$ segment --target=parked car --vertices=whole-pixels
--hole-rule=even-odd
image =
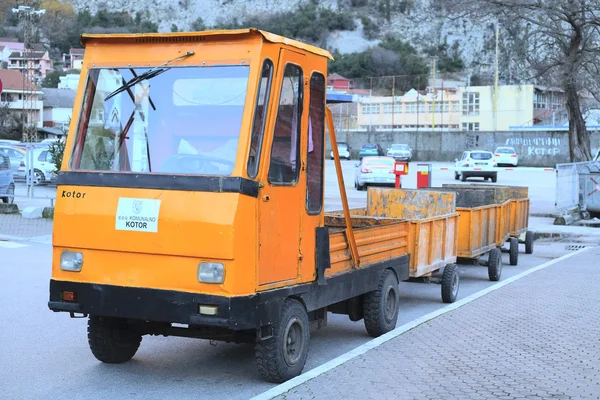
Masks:
[[[14,177],[20,177],[18,171],[25,156],[26,151],[21,148],[0,144],[0,153],[8,157],[9,157],[12,171]]]
[[[394,186],[395,182],[394,165],[395,161],[393,157],[379,156],[366,156],[356,165],[355,182],[355,188],[360,191],[366,190],[367,186]]]
[[[14,179],[11,167],[10,158],[4,154],[0,154],[0,198],[4,203],[8,203],[12,204],[14,201],[15,186]]]
[[[412,149],[406,144],[392,144],[392,146],[388,149],[387,156],[393,157],[397,161],[406,161],[410,162],[412,159]]]
[[[511,166],[516,167],[518,164],[518,155],[513,147],[497,147],[494,152],[494,156],[498,166]]]
[[[464,182],[467,178],[474,177],[482,177],[486,180],[491,178],[492,182],[497,182],[497,170],[494,169],[497,165],[492,152],[479,150],[473,151],[464,151],[460,159],[456,159],[455,170],[455,180],[459,179]]]
[[[31,150],[33,154],[33,185],[48,184],[56,179],[55,166],[52,162],[51,154],[46,147],[42,147],[40,148],[35,148]],[[19,175],[23,174],[25,176],[28,169],[28,160],[24,157],[24,163],[19,168]]]
[[[344,142],[338,142],[338,150],[340,158],[350,160],[351,158],[351,149],[348,143]],[[331,151],[330,157],[333,161],[334,157],[333,151]]]
[[[381,156],[385,155],[383,150],[379,144],[363,144],[360,150],[359,154],[359,158],[361,161],[363,157],[370,156]]]

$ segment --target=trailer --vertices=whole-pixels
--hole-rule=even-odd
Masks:
[[[403,234],[407,241],[408,252],[410,257],[409,281],[417,282],[431,282],[441,284],[441,298],[446,303],[453,303],[457,298],[459,286],[459,272],[456,264],[457,258],[458,234],[458,215],[455,204],[455,194],[451,192],[431,191],[369,187],[367,195],[367,208],[351,209],[351,216],[358,220],[363,220],[367,223],[380,218],[389,218],[406,220],[408,228]],[[326,223],[335,226],[344,226],[344,219],[341,211],[326,213]]]
[[[533,254],[533,232],[528,230],[528,226],[530,207],[530,200],[528,196],[528,187],[504,185],[489,185],[471,184],[467,185],[447,184],[443,184],[442,187],[448,189],[466,189],[492,191],[493,195],[488,200],[495,203],[502,203],[509,202],[508,210],[509,216],[507,217],[504,210],[502,218],[508,218],[508,227],[509,236],[506,241],[510,244],[509,254],[510,252],[511,265],[517,265],[518,255],[518,244],[525,244],[525,254]],[[506,232],[503,227],[502,232]]]

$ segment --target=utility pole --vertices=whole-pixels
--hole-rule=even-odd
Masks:
[[[45,9],[37,10],[33,7],[27,6],[20,6],[17,8],[13,8],[12,12],[18,15],[19,18],[23,20],[24,46],[24,50],[22,55],[23,69],[23,87],[22,102],[23,106],[22,121],[22,141],[28,143],[37,141],[37,118],[40,118],[37,114],[37,100],[35,96],[36,86],[33,59],[32,54],[33,52],[32,43],[35,37],[37,17],[45,14]]]
[[[435,100],[437,95],[436,84],[436,59],[434,56],[432,59],[432,82],[433,84],[431,96],[432,98],[432,106],[431,110],[432,116],[432,132],[436,131],[435,130]]]
[[[495,77],[494,100],[494,119],[493,117],[494,125],[494,132],[498,131],[497,130],[497,119],[498,97],[498,92],[499,70],[498,64],[499,60],[499,26],[496,22],[496,37],[495,60]]]

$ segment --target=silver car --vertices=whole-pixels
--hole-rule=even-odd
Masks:
[[[13,203],[14,201],[15,187],[13,173],[12,173],[10,160],[8,156],[0,154],[0,201],[7,203]]]
[[[362,159],[360,163],[356,164],[355,183],[355,188],[360,191],[366,190],[367,186],[394,186],[395,182],[394,165],[395,161],[393,157],[379,156],[367,156]]]
[[[388,149],[387,156],[392,157],[398,161],[406,161],[410,162],[412,159],[412,149],[406,144],[392,144],[392,146]]]
[[[21,149],[13,147],[14,146],[4,145],[0,144],[0,154],[8,157],[10,160],[11,167],[14,177],[24,178],[24,175],[22,176],[19,175],[19,168],[22,164],[25,154]]]

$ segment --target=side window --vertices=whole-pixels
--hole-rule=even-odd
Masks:
[[[258,174],[259,164],[262,146],[267,109],[268,111],[268,100],[270,95],[272,74],[273,74],[273,64],[271,60],[266,59],[263,64],[262,72],[258,92],[256,106],[252,128],[250,150],[247,167],[248,174],[251,178],[255,178]]]
[[[300,125],[302,113],[302,71],[300,67],[289,63],[285,68],[281,91],[277,117],[274,130],[270,159],[268,179],[271,184],[279,185],[294,184],[298,181],[299,171]]]
[[[322,208],[323,188],[324,142],[325,102],[325,79],[323,75],[319,73],[314,73],[310,82],[310,99],[309,114],[308,137],[307,172],[307,188],[306,209],[309,214],[316,214],[320,213]]]
[[[47,159],[49,152],[47,151],[42,151],[38,157],[38,161],[45,162],[47,161]]]

